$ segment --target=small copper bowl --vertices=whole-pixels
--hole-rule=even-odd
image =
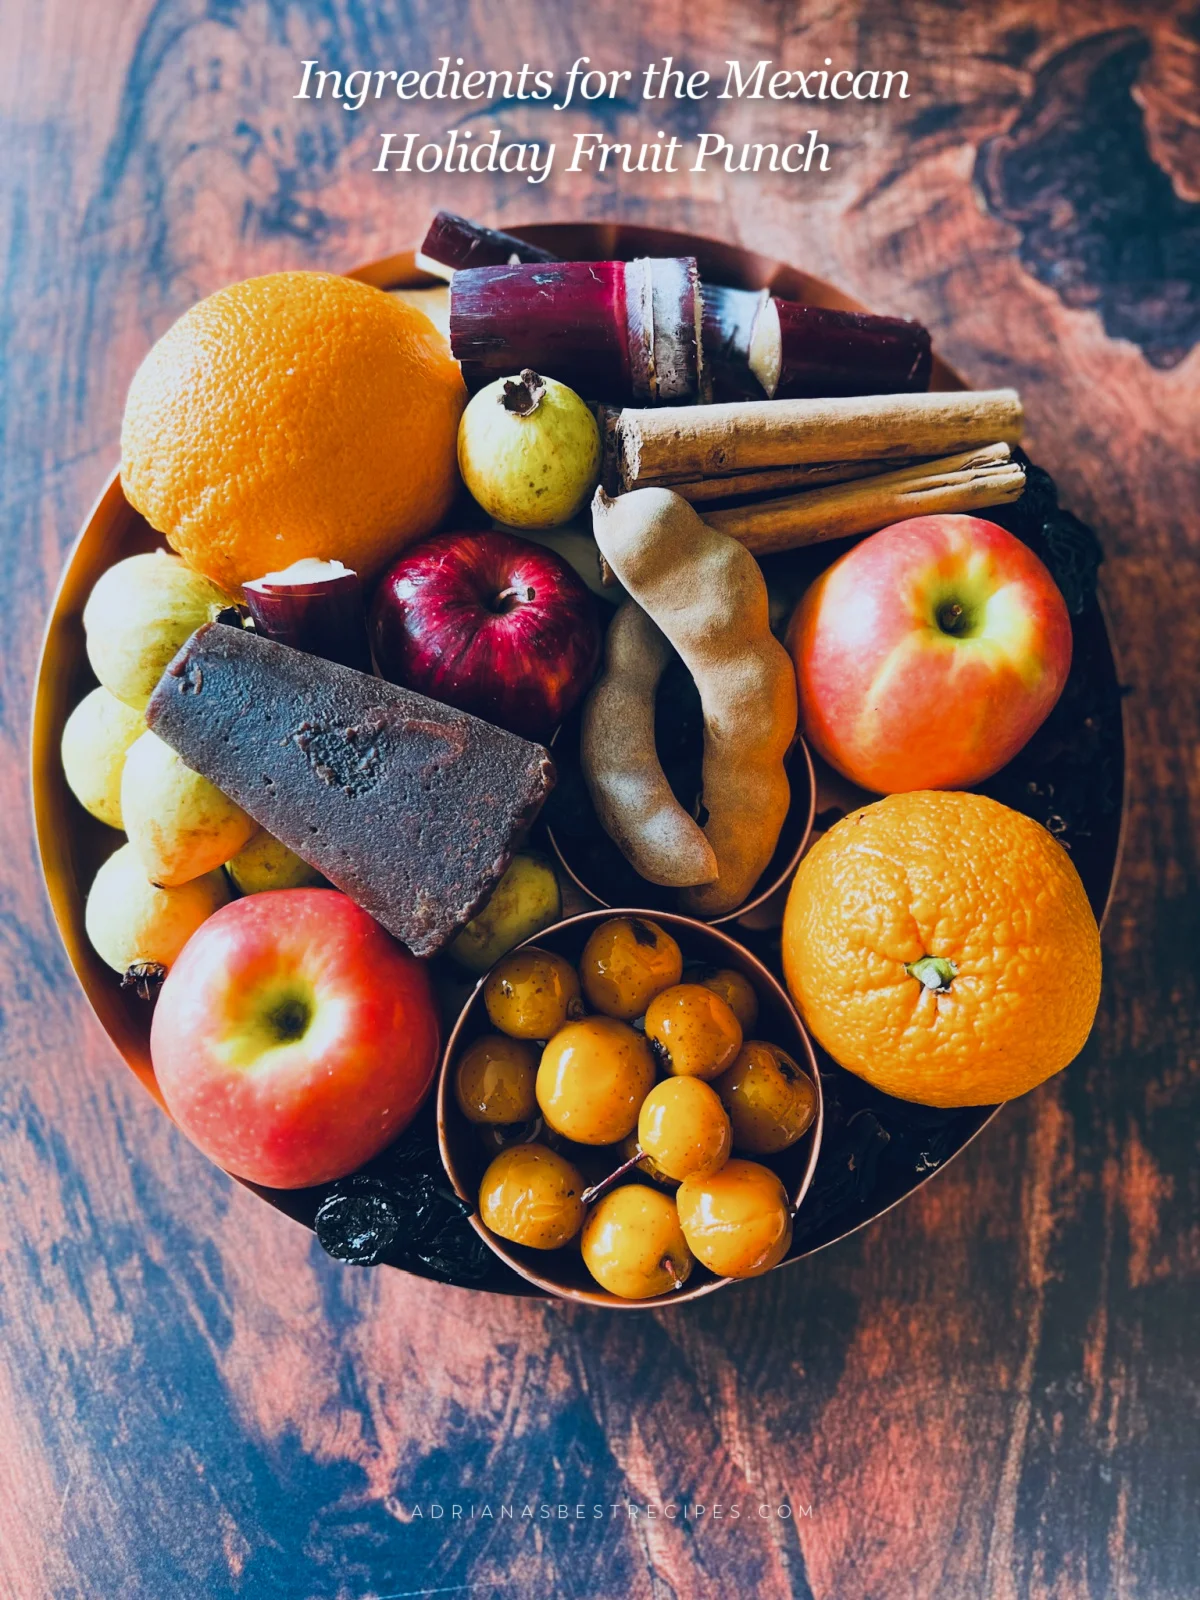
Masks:
[[[754,1033],[781,1046],[810,1074],[817,1091],[817,1109],[812,1125],[798,1142],[778,1156],[760,1159],[779,1173],[795,1212],[807,1192],[816,1167],[823,1129],[823,1103],[820,1077],[810,1041],[783,987],[760,961],[724,932],[700,921],[668,912],[607,908],[576,915],[546,929],[525,943],[550,950],[577,965],[588,938],[597,926],[615,915],[639,916],[663,926],[679,943],[686,966],[697,963],[734,968],[754,984],[761,1012]],[[470,1221],[490,1249],[525,1280],[554,1297],[597,1306],[633,1310],[683,1304],[738,1280],[716,1277],[697,1263],[683,1290],[639,1301],[623,1300],[600,1288],[586,1271],[577,1241],[557,1251],[542,1251],[516,1245],[489,1232],[475,1211]],[[477,1128],[464,1118],[454,1093],[453,1070],[465,1046],[491,1028],[481,995],[486,977],[480,979],[456,1021],[445,1050],[437,1088],[437,1126],[442,1162],[458,1195],[474,1208],[480,1180],[495,1151],[485,1149]],[[612,1146],[579,1153],[586,1182],[596,1182],[619,1163]]]
[[[605,833],[587,804],[594,830],[586,840],[572,836],[562,827],[548,822],[546,830],[553,851],[564,872],[587,897],[602,907],[611,907],[616,900],[636,897],[644,913],[659,917],[672,913],[681,890],[651,884],[640,877]],[[811,754],[805,741],[798,735],[785,763],[791,789],[791,804],[773,856],[745,902],[715,917],[696,919],[711,927],[739,920],[760,906],[791,880],[809,842],[816,812],[816,782]],[[573,718],[559,729],[550,745],[562,772],[565,767],[577,775],[578,720]],[[586,794],[579,776],[580,804]]]

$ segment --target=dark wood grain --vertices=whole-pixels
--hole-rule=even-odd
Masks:
[[[1193,6],[1113,0],[1014,0],[966,9],[954,0],[857,0],[838,8],[719,5],[361,0],[107,0],[51,5],[16,0],[3,11],[2,573],[9,623],[0,700],[3,996],[0,1164],[6,1219],[0,1256],[0,1596],[347,1597],[451,1593],[917,1600],[1190,1596],[1197,1592],[1197,1280],[1200,1275],[1197,1038],[1200,578],[1197,513],[1197,14]],[[39,884],[24,786],[24,748],[39,626],[72,533],[115,458],[124,388],[150,341],[197,296],[231,279],[287,265],[342,267],[410,245],[442,203],[499,223],[600,216],[694,228],[795,261],[876,307],[925,319],[946,357],[980,386],[1016,382],[1026,394],[1031,451],[1105,540],[1104,590],[1129,692],[1129,846],[1106,938],[1106,988],[1095,1036],[1073,1069],[1005,1113],[939,1180],[867,1232],[793,1270],[679,1311],[634,1318],[486,1298],[324,1261],[308,1235],[217,1174],[179,1137],[117,1059],[75,989]],[[613,133],[829,134],[830,174],[470,180],[403,179],[370,172],[380,129],[448,126],[445,108],[359,114],[292,100],[303,55],[348,65],[420,65],[444,52],[484,63],[636,65],[664,54],[712,68],[734,54],[811,67],[825,57],[910,69],[912,100],[839,109],[702,102],[649,121],[627,107],[606,114]],[[541,136],[553,113],[516,107],[500,125]],[[560,141],[588,124],[568,111],[552,122]]]

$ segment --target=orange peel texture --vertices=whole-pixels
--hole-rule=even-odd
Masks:
[[[786,907],[782,942],[786,980],[810,1030],[837,1062],[888,1094],[927,1105],[949,1107],[992,1104],[1026,1092],[1066,1066],[1083,1047],[1097,1010],[1101,978],[1100,932],[1068,852],[1039,824],[991,799],[972,793],[917,791],[889,796],[844,818],[819,840],[800,865]]]
[[[433,530],[448,511],[459,486],[455,440],[467,394],[446,342],[423,313],[375,288],[328,273],[286,272],[243,281],[209,296],[187,311],[151,348],[131,383],[122,426],[122,484],[127,499],[193,567],[229,590],[303,557],[340,560],[369,582],[409,542]]]

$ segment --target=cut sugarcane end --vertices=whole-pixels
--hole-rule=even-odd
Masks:
[[[439,261],[419,250],[414,256],[414,265],[419,270],[449,283],[453,277],[455,268]]]
[[[768,295],[759,308],[751,331],[748,366],[769,399],[774,397],[778,385],[782,363],[782,335],[777,301]]]
[[[248,589],[300,587],[356,576],[353,570],[336,560],[323,560],[313,557],[298,559],[284,569],[268,573],[259,578],[247,582],[243,587]]]

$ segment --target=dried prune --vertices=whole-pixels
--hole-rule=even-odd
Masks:
[[[900,1176],[907,1191],[913,1177],[921,1178],[937,1168],[960,1148],[965,1139],[988,1113],[986,1108],[951,1110],[922,1106],[881,1096],[876,1112],[888,1134],[890,1142],[883,1157],[889,1172]]]
[[[1026,487],[1020,498],[1012,504],[989,509],[987,518],[1000,524],[1032,548],[1049,569],[1065,599],[1071,616],[1080,616],[1095,596],[1098,569],[1103,559],[1102,546],[1092,529],[1060,505],[1053,477],[1018,450],[1013,453],[1026,467]]]
[[[890,1136],[874,1112],[863,1110],[851,1116],[842,1135],[831,1148],[823,1149],[812,1185],[796,1217],[796,1238],[806,1241],[825,1230],[836,1219],[838,1225],[852,1226],[857,1219],[855,1215],[871,1197],[875,1188],[881,1155],[890,1142]]]
[[[330,1184],[316,1211],[315,1226],[319,1242],[333,1258],[355,1265],[374,1265],[384,1262],[452,1283],[481,1282],[493,1264],[490,1252],[470,1224],[471,1207],[456,1195],[444,1173],[432,1128],[420,1122],[360,1172]]]
[[[374,1265],[381,1261],[395,1242],[403,1224],[403,1209],[395,1192],[381,1179],[359,1174],[342,1180],[327,1193],[316,1211],[315,1230],[319,1241],[327,1253],[338,1260],[354,1265]]]

